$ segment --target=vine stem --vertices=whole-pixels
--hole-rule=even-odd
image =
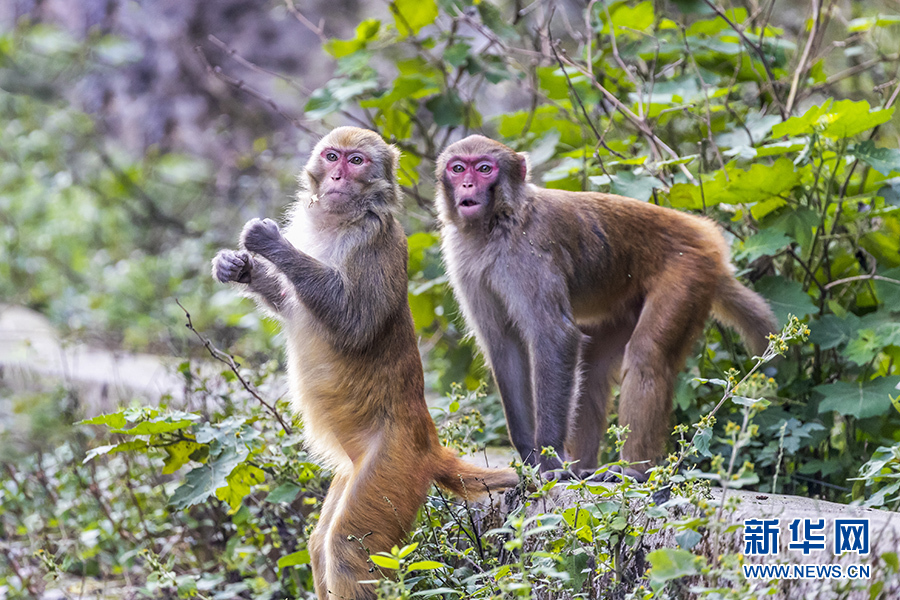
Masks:
[[[216,347],[209,339],[205,337],[194,327],[189,311],[182,305],[178,299],[175,299],[176,304],[181,308],[185,315],[187,321],[185,326],[196,335],[212,357],[216,360],[228,366],[237,378],[245,390],[262,406],[275,417],[285,432],[290,435],[292,431],[290,427],[278,411],[273,404],[268,403],[259,393],[243,376],[239,370],[239,366],[232,355]]]

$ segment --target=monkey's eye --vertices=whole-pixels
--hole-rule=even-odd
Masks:
[[[333,162],[337,161],[338,157],[336,153],[332,152],[328,152],[325,156],[328,161]]]
[[[451,170],[455,173],[461,173],[465,170],[462,164],[456,164],[451,167]]]
[[[492,170],[492,166],[488,164],[482,164],[478,166],[477,170],[482,173],[486,174],[491,172]]]
[[[349,160],[349,162],[355,165],[359,165],[363,163],[363,159],[361,156],[355,155],[357,156],[352,156]]]

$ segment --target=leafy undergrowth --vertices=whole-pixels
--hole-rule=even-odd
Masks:
[[[62,590],[70,598],[87,591],[117,597],[174,598],[292,598],[313,597],[307,542],[328,486],[328,475],[304,453],[302,428],[282,417],[283,404],[264,402],[274,373],[228,368],[213,381],[200,375],[200,368],[186,363],[180,368],[191,394],[206,399],[213,389],[221,411],[209,413],[137,406],[84,421],[76,434],[57,446],[13,456],[14,445],[7,446],[0,488],[0,540],[9,574],[0,580],[0,589],[8,598],[38,598],[48,589]],[[721,404],[694,427],[676,426],[677,452],[642,485],[629,480],[611,487],[585,481],[544,480],[523,467],[523,476],[531,485],[476,503],[447,497],[434,490],[423,508],[418,523],[403,546],[386,555],[372,555],[372,575],[383,598],[439,597],[446,598],[645,598],[681,595],[739,598],[766,596],[769,586],[748,583],[739,576],[739,554],[713,551],[720,537],[734,534],[725,517],[735,504],[711,502],[708,482],[730,489],[757,482],[752,464],[736,461],[759,434],[752,420],[769,405],[770,380],[757,371],[808,331],[794,319],[744,377],[709,382],[724,388]],[[458,390],[433,409],[445,443],[464,451],[498,440],[476,408],[488,400],[483,393]],[[713,457],[709,448],[717,411],[728,403],[739,406],[745,420],[730,430],[732,453]],[[648,551],[645,538],[668,530],[677,547]],[[657,507],[655,493],[668,485],[674,500]],[[618,448],[628,431],[611,427]],[[548,501],[562,493],[569,499],[562,505]],[[702,473],[695,468],[706,459],[711,467]]]

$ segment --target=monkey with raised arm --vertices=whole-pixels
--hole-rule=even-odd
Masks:
[[[631,427],[621,458],[636,464],[628,473],[642,478],[649,462],[661,457],[670,428],[671,398],[676,377],[710,313],[740,332],[751,351],[761,355],[777,322],[764,299],[735,280],[725,240],[712,220],[612,194],[542,189],[530,183],[526,157],[491,139],[475,134],[448,147],[438,158],[436,202],[441,224],[443,254],[461,309],[494,375],[506,415],[510,438],[523,459],[548,471],[560,468],[558,459],[540,455],[543,447],[552,447],[586,473],[595,471],[612,379],[620,378],[619,424]]]
[[[283,233],[273,220],[252,219],[243,229],[239,251],[221,250],[213,261],[213,274],[219,281],[240,283],[281,321],[285,333],[292,404],[302,414],[308,446],[335,474],[308,545],[318,598],[374,599],[373,587],[358,582],[373,579],[363,543],[370,553],[388,551],[407,534],[432,482],[462,496],[517,485],[518,477],[512,469],[483,469],[466,463],[441,446],[425,402],[423,374],[407,294],[407,247],[404,232],[391,213],[401,202],[396,176],[399,152],[371,131],[341,126],[319,142],[304,170],[302,187]]]

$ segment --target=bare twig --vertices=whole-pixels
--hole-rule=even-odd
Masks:
[[[789,94],[785,106],[785,113],[790,116],[794,104],[801,80],[808,68],[808,62],[813,43],[817,36],[820,20],[821,6],[818,0],[812,0],[813,23],[805,46],[797,66],[795,69]]]
[[[235,361],[232,355],[217,348],[194,327],[190,314],[177,298],[175,302],[183,311],[187,320],[186,327],[195,334],[213,358],[229,367],[243,387],[262,406],[275,417],[285,432],[289,435],[291,434],[291,429],[273,404],[268,403],[259,393],[243,376],[240,372],[239,366]]]
[[[824,286],[824,290],[829,290],[835,286],[856,281],[873,280],[882,281],[900,286],[900,280],[890,278],[874,274],[864,274],[866,275],[861,275],[844,278],[833,281]]]
[[[317,36],[322,44],[323,43],[327,42],[327,38],[324,34],[324,19],[320,19],[319,25],[315,25],[312,21],[299,12],[299,11],[294,4],[293,0],[285,0],[285,4],[288,11],[301,23]]]
[[[291,116],[282,109],[273,99],[259,91],[249,86],[242,80],[229,76],[222,72],[221,67],[212,65],[208,60],[201,47],[198,44],[194,49],[203,62],[207,72],[225,83],[254,97],[268,105],[272,110],[290,123],[296,128],[312,135],[319,136],[320,134],[295,117]]]

